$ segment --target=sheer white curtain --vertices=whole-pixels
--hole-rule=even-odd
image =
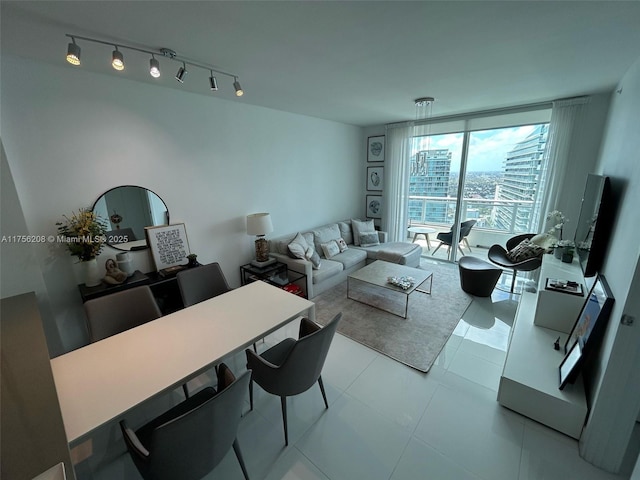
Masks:
[[[386,125],[385,178],[385,188],[383,198],[383,207],[382,230],[388,232],[389,241],[405,241],[407,237],[408,217],[409,171],[409,163],[411,152],[411,146],[413,141],[414,121],[400,124]]]
[[[547,213],[561,207],[557,205],[565,179],[570,150],[571,140],[574,134],[575,127],[583,115],[590,98],[585,96],[571,99],[553,101],[552,111],[544,157],[541,170],[538,191],[542,194],[537,198],[533,219],[537,231],[544,231]]]

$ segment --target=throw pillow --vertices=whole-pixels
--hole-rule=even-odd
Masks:
[[[292,241],[288,245],[288,250],[292,254],[294,258],[305,259],[307,254],[307,250],[309,249],[309,246],[304,238],[301,233],[298,233]]]
[[[375,228],[374,225],[373,220],[363,221],[352,219],[351,223],[353,232],[354,242],[355,246],[360,246],[360,237],[361,233],[371,232],[375,232]]]
[[[321,245],[328,242],[332,240],[336,240],[341,237],[340,231],[336,222],[333,224],[327,225],[317,229],[314,229],[313,232],[315,247],[316,252],[322,252],[322,248]]]
[[[332,240],[330,241],[322,244],[321,247],[324,254],[325,258],[329,259],[334,256],[340,253],[340,249],[336,240]]]
[[[348,249],[347,242],[342,237],[338,239],[337,238],[336,242],[339,248],[340,252],[343,252],[347,250]]]
[[[379,238],[377,232],[366,232],[359,235],[360,246],[365,247],[373,246],[375,245],[379,245]]]
[[[528,239],[526,239],[521,242],[515,247],[507,253],[507,257],[514,262],[519,262],[542,255],[545,251],[545,249],[533,243]]]
[[[548,251],[550,251],[553,247],[554,243],[557,239],[553,236],[545,233],[543,234],[538,234],[530,239],[531,243],[532,243],[541,247]]]
[[[346,244],[352,244],[354,239],[353,238],[351,223],[350,221],[342,221],[337,223],[340,231],[341,236],[344,240]]]
[[[321,260],[319,255],[315,250],[311,249],[313,251],[312,252],[308,258],[307,258],[312,264],[313,269],[319,269],[321,265]]]

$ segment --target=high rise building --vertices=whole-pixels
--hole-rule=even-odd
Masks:
[[[498,200],[508,200],[514,202],[514,206],[497,206],[495,213],[495,228],[509,231],[512,225],[514,233],[530,232],[532,228],[531,218],[533,200],[535,200],[548,132],[548,124],[535,125],[535,130],[522,141],[516,144],[512,150],[508,152],[504,161],[504,181],[498,190],[496,196]],[[525,204],[517,205],[518,201],[526,201]]]
[[[430,197],[447,197],[449,192],[449,181],[452,153],[447,149],[435,149],[418,151],[411,161],[409,192],[409,196]],[[447,213],[447,204],[443,201],[424,199],[410,199],[408,205],[409,220],[413,223],[424,223],[435,222],[446,223]]]

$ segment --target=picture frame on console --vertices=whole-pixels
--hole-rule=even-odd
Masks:
[[[559,366],[559,389],[563,390],[568,383],[573,382],[577,373],[582,360],[582,349],[579,341],[575,341],[567,354]]]
[[[167,275],[173,274],[185,267],[188,262],[187,257],[190,253],[189,245],[184,222],[176,224],[145,228],[145,233],[156,269],[160,274]]]
[[[383,162],[385,159],[385,136],[384,135],[380,136],[372,136],[368,137],[367,146],[367,162]]]

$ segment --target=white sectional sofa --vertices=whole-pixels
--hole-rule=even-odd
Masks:
[[[362,222],[358,220],[343,220],[306,231],[293,233],[271,239],[269,243],[269,254],[280,262],[287,264],[290,270],[305,274],[307,278],[306,287],[307,298],[312,298],[345,280],[349,274],[378,259],[418,268],[422,251],[420,245],[404,242],[387,242],[387,232],[376,231],[378,244],[360,244],[360,239],[372,240],[370,233],[374,232],[373,221]],[[295,258],[288,247],[300,233],[307,245],[319,256],[312,258],[309,252],[302,258]],[[330,252],[324,253],[330,243],[343,238],[347,248],[333,256]],[[315,267],[312,260],[318,265]]]

